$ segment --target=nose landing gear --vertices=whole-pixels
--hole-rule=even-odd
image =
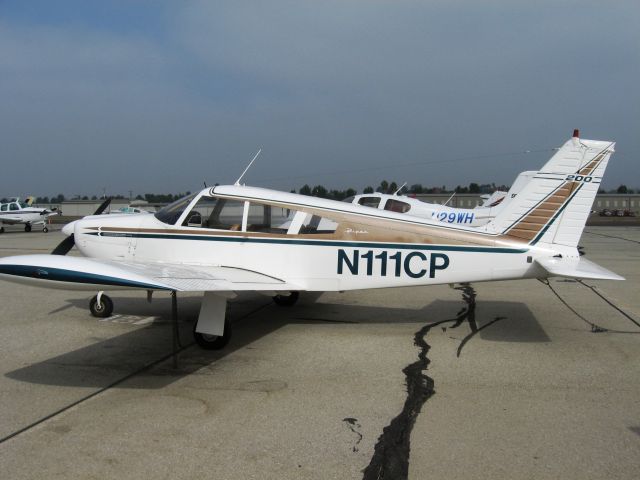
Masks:
[[[106,295],[102,292],[100,292],[90,300],[89,306],[92,316],[99,318],[106,318],[112,315],[113,311],[113,301]]]

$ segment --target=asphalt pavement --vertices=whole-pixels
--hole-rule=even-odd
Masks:
[[[179,295],[180,348],[178,369],[173,369],[169,294],[157,294],[150,304],[143,293],[114,293],[115,315],[106,319],[91,318],[87,308],[91,293],[39,289],[0,282],[0,469],[2,478],[307,479],[387,478],[436,479],[568,479],[637,478],[640,467],[640,227],[588,227],[581,240],[588,258],[626,277],[624,282],[551,280],[547,283],[532,280],[325,294],[304,296],[295,307],[278,307],[267,296],[244,294],[229,305],[234,335],[226,350],[207,353],[193,344],[191,332],[201,302],[197,295]],[[0,256],[48,252],[63,238],[61,232],[15,231],[0,235]]]

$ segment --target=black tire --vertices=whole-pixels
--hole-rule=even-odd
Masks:
[[[26,225],[25,223],[25,232],[31,232],[32,227],[31,226],[28,222]]]
[[[4,227],[0,227],[0,234],[4,233],[5,231]]]
[[[299,292],[295,291],[291,291],[289,295],[283,295],[279,294],[273,297],[274,302],[279,306],[292,306],[298,301],[299,297]]]
[[[112,315],[113,311],[113,301],[108,296],[103,294],[101,297],[101,301],[98,305],[97,295],[93,297],[90,301],[89,307],[91,312],[92,316],[99,318],[106,318]]]
[[[202,333],[196,332],[197,321],[194,326],[193,333],[195,342],[202,348],[208,350],[219,350],[225,347],[229,343],[231,336],[231,325],[229,320],[225,318],[224,333],[222,336],[204,334]]]
[[[43,229],[44,234],[45,233],[48,233],[49,230],[48,227],[45,226]]]

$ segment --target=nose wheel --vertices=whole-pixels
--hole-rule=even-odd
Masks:
[[[99,318],[106,318],[112,315],[113,311],[113,301],[106,295],[101,292],[90,300],[89,306],[92,316]]]

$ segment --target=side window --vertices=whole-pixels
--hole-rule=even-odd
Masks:
[[[409,211],[411,207],[410,204],[393,199],[389,199],[386,203],[384,209],[390,211],[402,213],[405,213]]]
[[[0,211],[7,211],[8,205],[6,204],[4,204],[0,206]]]
[[[202,196],[197,202],[191,210],[190,210],[182,224],[183,226],[207,228],[209,227],[209,218],[216,206],[217,199],[209,196]]]
[[[183,226],[206,228],[235,231],[241,231],[243,219],[244,205],[243,201],[224,199],[206,196],[202,196],[186,216],[183,222]]]
[[[299,234],[331,234],[335,232],[338,225],[335,221],[315,215],[298,212],[298,214],[304,215],[299,232]]]
[[[236,200],[218,199],[212,212],[208,219],[208,228],[221,229],[225,230],[238,231],[242,230],[242,222],[245,202]]]
[[[19,210],[19,208],[18,204],[14,203],[11,203],[9,207],[11,211],[15,211]]]
[[[283,234],[287,232],[290,224],[292,211],[286,208],[250,202],[247,218],[247,232],[255,232],[278,233]]]
[[[357,202],[361,205],[366,206],[374,208],[378,208],[381,198],[379,197],[361,197]]]

